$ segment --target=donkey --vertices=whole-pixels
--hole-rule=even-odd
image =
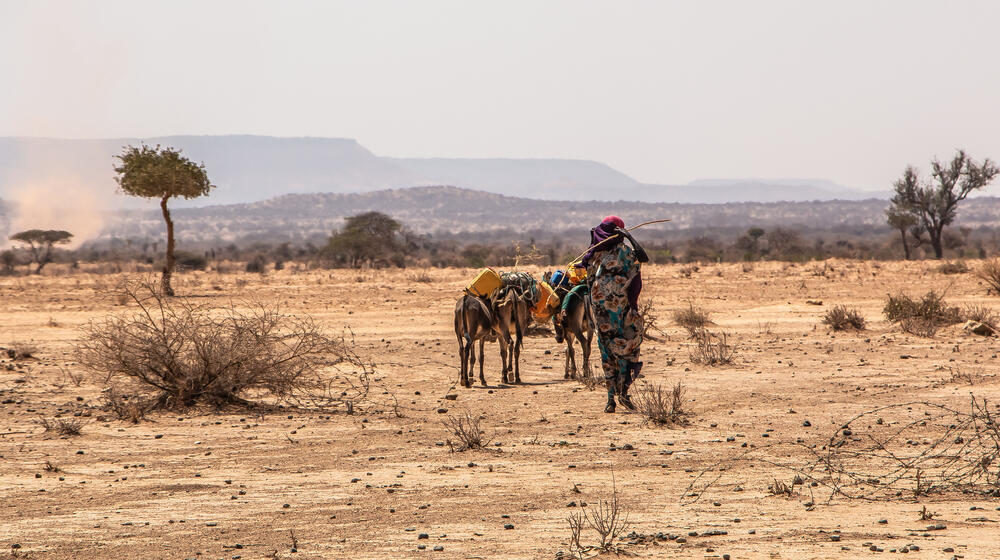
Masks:
[[[465,294],[456,303],[454,324],[459,346],[459,355],[461,360],[460,379],[461,387],[472,387],[471,376],[476,361],[475,352],[475,342],[479,341],[479,358],[480,364],[479,377],[483,387],[487,384],[483,372],[484,358],[484,344],[487,340],[491,342],[496,340],[497,327],[497,317],[487,300],[473,295]]]
[[[496,317],[497,329],[500,346],[500,354],[503,365],[502,378],[502,383],[521,383],[519,368],[520,352],[524,335],[527,331],[530,315],[528,304],[523,296],[518,294],[515,290],[508,288],[500,288],[493,296],[493,310]]]
[[[562,310],[553,316],[553,324],[557,343],[561,343],[565,339],[567,345],[564,378],[569,379],[577,379],[578,373],[573,344],[574,339],[579,341],[583,354],[583,373],[586,378],[593,375],[590,363],[590,357],[596,321],[594,320],[589,293],[585,287],[578,287],[570,291],[560,290],[566,292],[560,295],[568,300]]]

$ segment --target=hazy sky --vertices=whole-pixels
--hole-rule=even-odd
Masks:
[[[959,146],[978,157],[1000,158],[1000,1],[675,2],[411,1],[400,2],[100,1],[74,2],[0,0],[0,136],[99,137],[242,133],[353,138],[380,155],[460,157],[560,157],[601,160],[643,181],[677,184],[704,177],[822,177],[860,188],[887,188],[908,162],[926,167],[931,156],[947,157]]]

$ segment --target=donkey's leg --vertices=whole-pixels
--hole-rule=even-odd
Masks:
[[[463,384],[466,387],[471,387],[472,370],[475,364],[474,341],[470,339],[466,343],[464,350]]]
[[[502,364],[501,375],[501,383],[507,384],[508,380],[508,348],[509,346],[504,339],[502,333],[497,339]]]
[[[593,377],[593,372],[590,363],[590,356],[592,347],[593,335],[592,331],[585,336],[580,338],[583,355],[583,372],[586,377]]]
[[[515,383],[521,384],[521,380],[519,370],[520,353],[522,344],[522,335],[519,329],[515,340],[513,349],[514,359],[514,369]]]
[[[571,343],[568,337],[564,337],[567,347],[565,354],[564,373],[564,379],[571,379],[570,370],[570,353],[572,352],[572,348]]]
[[[480,361],[479,370],[479,377],[482,385],[485,386],[487,385],[484,375],[484,371],[483,371],[485,359],[484,358],[484,349],[485,339],[481,338],[479,342],[479,355]]]
[[[567,331],[566,336],[567,351],[566,349],[567,363],[567,377],[575,380],[578,376],[578,372],[575,357],[575,350],[573,346],[573,336]]]
[[[465,372],[466,364],[465,347],[464,342],[460,336],[459,338],[459,346],[460,370],[459,383],[461,387],[466,387],[465,380]]]

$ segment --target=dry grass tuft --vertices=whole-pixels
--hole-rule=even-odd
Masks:
[[[686,278],[690,278],[692,274],[698,272],[700,268],[698,265],[688,265],[680,268],[679,272],[682,276]]]
[[[996,330],[997,316],[990,307],[971,304],[963,307],[961,314],[964,319],[982,323]]]
[[[856,308],[848,308],[841,305],[837,305],[827,312],[822,319],[822,323],[830,326],[834,331],[851,330],[865,330],[865,320]]]
[[[937,272],[948,275],[957,274],[963,274],[969,272],[969,267],[962,261],[957,261],[953,262],[949,261],[941,264],[936,268]]]
[[[690,359],[692,363],[714,366],[732,364],[736,354],[735,348],[729,344],[727,333],[714,334],[703,328],[694,333],[695,345],[690,354]]]
[[[673,319],[676,324],[685,328],[688,332],[691,338],[696,338],[699,332],[705,329],[707,325],[711,324],[709,313],[702,308],[694,306],[690,301],[686,309],[681,309],[673,311]]]
[[[903,331],[920,336],[932,337],[940,327],[961,322],[963,320],[961,311],[958,307],[948,306],[941,295],[931,289],[921,299],[915,300],[904,294],[889,296],[883,309],[883,314],[890,322],[899,324]]]
[[[458,442],[454,444],[450,438],[446,440],[452,452],[471,450],[485,449],[493,440],[495,433],[487,438],[481,427],[482,417],[474,415],[466,411],[460,415],[450,416],[441,422]]]
[[[86,422],[79,418],[57,418],[49,419],[42,417],[36,421],[38,425],[42,426],[46,432],[54,432],[64,436],[76,436],[81,435],[82,429]]]
[[[122,395],[113,387],[106,390],[102,396],[102,401],[105,409],[109,411],[113,414],[120,420],[127,421],[134,424],[138,424],[145,419],[146,414],[156,407],[157,403],[156,399],[144,398],[137,395]]]
[[[637,411],[649,421],[660,425],[685,423],[687,413],[684,409],[683,396],[685,390],[679,381],[672,387],[666,387],[662,385],[645,382],[631,391],[631,397]]]
[[[411,282],[426,283],[434,283],[434,278],[426,270],[422,270],[422,271],[409,275],[409,279]]]

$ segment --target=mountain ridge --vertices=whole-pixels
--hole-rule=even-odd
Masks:
[[[544,200],[629,200],[647,202],[719,203],[723,202],[831,199],[861,199],[874,195],[833,184],[841,190],[817,188],[815,180],[798,183],[794,179],[754,180],[697,180],[687,185],[645,184],[604,163],[592,160],[565,158],[401,158],[376,155],[354,139],[304,136],[284,137],[238,134],[230,135],[182,135],[141,138],[65,139],[38,137],[0,137],[0,197],[13,198],[17,191],[39,184],[65,181],[103,194],[114,193],[113,157],[126,145],[141,142],[179,147],[192,160],[204,163],[216,188],[208,199],[177,201],[177,207],[253,202],[284,194],[325,192],[346,193],[442,184]],[[126,197],[106,197],[108,203],[118,206],[130,204]]]

